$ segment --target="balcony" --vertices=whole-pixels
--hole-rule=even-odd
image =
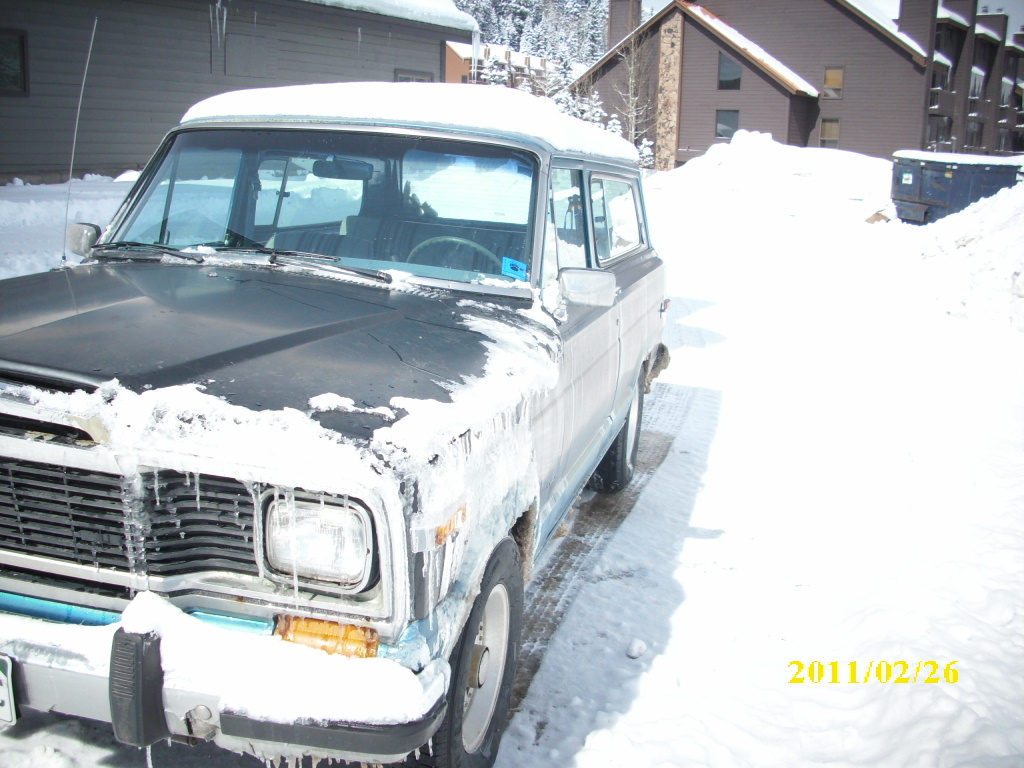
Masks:
[[[929,93],[929,112],[937,114],[953,114],[955,99],[955,94],[949,91],[940,89],[932,89]]]

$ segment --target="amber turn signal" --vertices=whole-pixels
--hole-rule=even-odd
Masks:
[[[276,635],[287,641],[322,650],[330,654],[339,653],[346,656],[361,658],[375,657],[379,646],[379,633],[373,628],[350,625],[309,618],[283,615],[277,617]]]

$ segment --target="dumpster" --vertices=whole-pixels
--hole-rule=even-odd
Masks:
[[[990,156],[902,150],[893,154],[894,163],[891,194],[899,219],[909,222],[927,223],[964,209],[970,204],[1015,184],[1021,178],[1024,156]]]

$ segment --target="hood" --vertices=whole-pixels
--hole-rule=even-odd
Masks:
[[[458,323],[467,312],[485,311],[492,317],[521,303],[502,299],[503,307],[463,309],[454,298],[426,292],[398,291],[284,270],[134,263],[89,264],[0,282],[0,378],[59,389],[92,388],[112,379],[135,391],[195,382],[230,403],[258,410],[292,408],[310,412],[310,399],[329,392],[354,401],[355,412],[329,410],[317,416],[323,425],[349,436],[366,439],[385,422],[382,416],[361,411],[389,407],[393,396],[450,402],[449,387],[482,374],[486,358],[485,338]]]

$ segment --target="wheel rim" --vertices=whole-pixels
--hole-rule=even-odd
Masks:
[[[469,754],[479,749],[487,734],[498,701],[505,665],[509,635],[509,597],[504,584],[497,584],[488,596],[475,639],[470,659],[463,705],[462,736],[464,750]]]

